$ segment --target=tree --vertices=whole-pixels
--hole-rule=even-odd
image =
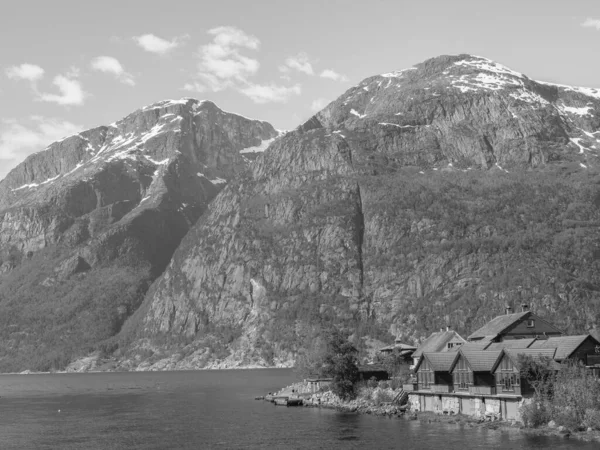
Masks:
[[[334,331],[330,335],[322,368],[322,375],[328,377],[332,377],[332,391],[342,399],[348,400],[356,397],[355,385],[359,380],[358,361],[357,357],[358,351],[354,345],[343,335],[338,331]]]

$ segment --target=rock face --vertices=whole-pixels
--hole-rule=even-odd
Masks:
[[[270,124],[222,111],[212,102],[183,99],[163,101],[141,109],[113,124],[92,129],[64,139],[29,157],[0,181],[0,268],[0,328],[3,337],[0,346],[0,369],[46,368],[56,366],[82,350],[82,344],[90,348],[115,333],[128,315],[135,311],[151,281],[163,272],[179,242],[221,189],[251,162],[244,156],[280,135]],[[80,294],[68,301],[65,296],[70,288],[77,289]],[[61,342],[77,337],[82,341],[65,347]],[[50,353],[58,348],[62,349],[50,360],[41,353]],[[20,355],[30,355],[27,363]],[[85,314],[93,316],[84,321]]]
[[[433,58],[409,69],[368,78],[350,90],[298,128],[279,139],[216,197],[201,220],[186,234],[169,265],[148,292],[143,305],[124,328],[123,367],[151,369],[212,366],[226,360],[235,365],[286,365],[325,328],[335,326],[352,332],[357,343],[364,337],[391,339],[391,334],[413,342],[441,327],[450,326],[464,334],[503,311],[504,304],[530,303],[535,311],[569,331],[589,331],[600,324],[599,268],[600,180],[597,158],[600,151],[600,91],[541,83],[484,58],[462,55]]]

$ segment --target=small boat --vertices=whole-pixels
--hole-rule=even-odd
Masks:
[[[266,398],[263,396],[258,396],[253,399],[257,400],[263,400]]]
[[[269,394],[264,397],[265,402],[266,401],[273,402],[274,400],[274,396],[271,394]]]

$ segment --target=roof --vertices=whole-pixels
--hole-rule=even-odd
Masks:
[[[473,372],[492,372],[503,351],[501,350],[496,350],[492,351],[484,350],[486,351],[478,350],[465,350],[461,349],[458,353],[462,355],[465,358]]]
[[[416,350],[417,348],[417,347],[407,344],[399,342],[397,339],[394,344],[394,347],[403,350]]]
[[[471,334],[467,339],[479,339],[487,337],[494,337],[501,333],[511,326],[520,321],[527,316],[531,314],[531,310],[518,313],[501,315],[496,317],[482,327]]]
[[[474,351],[475,350],[486,350],[491,343],[490,341],[475,341],[473,342],[467,342],[459,346],[456,346],[451,349],[447,350],[450,352],[457,352],[461,350],[462,349]]]
[[[485,349],[488,350],[514,349],[525,349],[530,347],[536,340],[536,338],[530,338],[528,339],[511,339],[496,343],[492,343]]]
[[[519,368],[519,355],[529,356],[538,361],[543,357],[550,358],[552,359],[551,366],[556,369],[560,368],[560,365],[554,361],[555,354],[556,350],[555,348],[529,348],[527,349],[505,349],[504,352],[511,360],[515,366],[515,367]]]
[[[542,349],[556,348],[556,352],[554,356],[555,360],[561,361],[571,356],[572,353],[576,351],[579,346],[589,337],[594,338],[589,335],[579,335],[575,336],[561,336],[551,337],[545,340],[538,340],[532,344],[531,348]]]
[[[417,349],[413,354],[413,357],[419,357],[425,352],[438,352],[447,346],[445,345],[454,338],[458,338],[464,342],[464,340],[459,334],[452,330],[447,331],[433,332],[426,340],[421,343]]]
[[[427,359],[433,371],[438,372],[449,372],[454,362],[458,355],[458,353],[454,352],[428,352],[422,354],[414,370],[416,372],[424,359]]]

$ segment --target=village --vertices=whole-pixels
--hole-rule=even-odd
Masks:
[[[404,362],[410,371],[410,379],[393,392],[393,401],[378,405],[379,409],[363,408],[364,412],[381,411],[408,413],[430,412],[449,416],[459,414],[486,421],[504,420],[514,422],[523,422],[522,407],[531,402],[535,389],[519,367],[525,356],[534,361],[545,361],[556,374],[570,363],[583,367],[598,380],[600,376],[600,342],[591,335],[567,335],[543,318],[530,311],[528,305],[522,304],[520,312],[514,313],[510,307],[506,307],[505,314],[498,316],[465,338],[455,331],[448,328],[433,333],[417,346],[408,345],[397,338],[393,345],[379,349],[380,356],[394,356]],[[332,378],[311,377],[294,386],[294,393],[289,388],[266,398],[284,406],[293,397],[293,405],[300,405],[298,398],[304,398],[304,406],[323,406],[352,411],[360,410],[356,400],[345,405],[334,398],[328,390]],[[360,379],[386,383],[392,377],[381,364],[372,363],[359,365]]]

